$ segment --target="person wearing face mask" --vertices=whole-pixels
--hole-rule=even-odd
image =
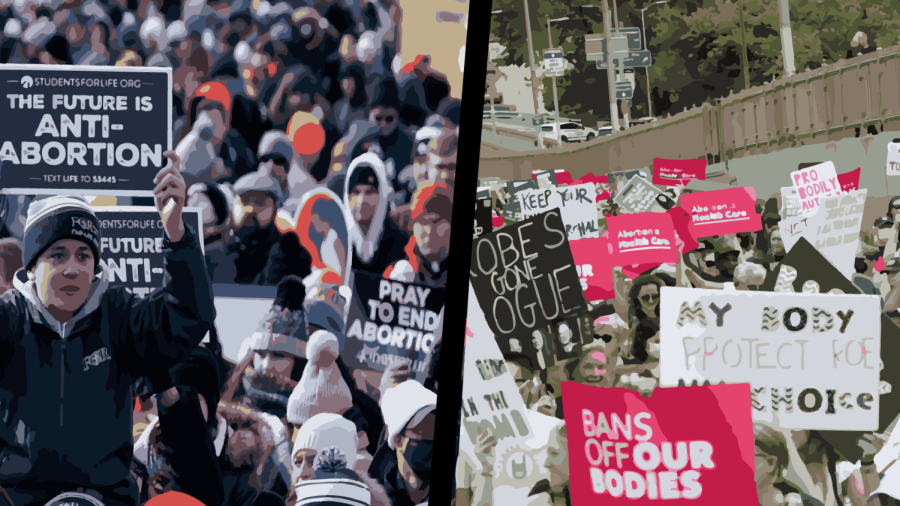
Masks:
[[[295,151],[288,135],[281,131],[272,130],[263,134],[258,150],[259,160],[258,172],[264,173],[278,182],[283,197],[275,204],[280,208],[289,196],[300,196],[319,185],[305,168],[299,156]]]
[[[40,505],[59,493],[84,489],[101,494],[108,505],[136,504],[139,490],[129,470],[133,456],[132,409],[135,403],[133,386],[138,379],[163,373],[183,360],[198,346],[216,318],[212,292],[196,231],[181,219],[187,188],[180,174],[181,162],[172,152],[165,152],[171,163],[156,175],[155,200],[164,226],[165,286],[141,299],[119,287],[109,288],[109,274],[100,256],[100,223],[84,198],[61,196],[36,201],[29,207],[22,246],[24,267],[16,275],[16,289],[0,297],[0,451],[0,482],[16,506]]]
[[[435,414],[437,395],[414,380],[407,380],[388,389],[382,393],[380,405],[385,417],[385,436],[369,470],[384,487],[394,506],[427,505],[431,478],[432,458],[434,443]]]
[[[408,241],[408,235],[401,232],[395,221],[388,217],[390,195],[393,189],[390,185],[383,162],[377,154],[367,153],[354,159],[348,170],[344,188],[345,200],[352,252],[352,270],[380,274],[384,268],[405,257],[404,248]]]
[[[411,204],[403,207],[395,214],[401,226],[413,235],[406,247],[406,259],[398,261],[385,271],[385,275],[395,280],[438,288],[444,287],[447,279],[447,265],[449,256],[450,222],[453,200],[453,190],[444,185],[431,185],[419,189],[413,197]]]

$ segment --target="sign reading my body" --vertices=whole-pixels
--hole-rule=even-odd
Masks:
[[[53,94],[48,102],[43,94],[6,94],[11,109],[37,109],[96,111],[96,114],[60,113],[57,121],[52,113],[43,114],[34,136],[40,138],[108,139],[111,131],[123,131],[123,124],[110,124],[110,115],[102,113],[130,111],[127,96],[73,95]],[[117,164],[128,168],[139,164],[146,168],[151,161],[154,167],[163,167],[162,145],[124,143],[67,141],[63,143],[55,140],[46,143],[23,141],[18,151],[11,141],[5,141],[0,149],[0,160],[16,165],[33,165],[43,162],[51,166],[62,165],[101,166],[101,161],[105,156],[107,166],[112,167]],[[149,112],[153,110],[152,97],[134,97],[134,111]],[[77,182],[75,175],[44,175],[46,182]]]

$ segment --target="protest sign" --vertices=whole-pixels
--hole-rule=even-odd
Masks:
[[[886,168],[886,175],[891,176],[900,175],[900,139],[894,139],[894,141],[889,143],[887,148],[888,150]]]
[[[804,237],[848,279],[855,273],[855,260],[865,203],[867,190],[858,190],[823,199],[813,215],[808,217],[795,217],[782,220],[779,227],[786,250],[790,251],[800,237]]]
[[[491,189],[492,188],[484,186],[486,187],[478,187],[476,191],[476,199],[490,199],[491,197],[490,192],[491,194]]]
[[[165,274],[163,244],[165,232],[158,210],[151,207],[94,207],[101,229],[101,256],[108,269],[111,286],[124,286],[128,292],[142,297],[147,295],[153,288],[163,288]],[[191,225],[197,233],[203,234],[199,208],[183,208],[183,220]]]
[[[670,199],[640,176],[634,176],[628,182],[614,197],[614,202],[627,212],[631,213],[654,212],[662,213],[667,210],[662,204]]]
[[[705,180],[705,175],[707,163],[706,159],[696,159],[676,160],[657,158],[653,158],[653,184],[672,186],[681,186],[685,185],[692,180]]]
[[[656,264],[676,262],[678,253],[676,245],[675,229],[670,215],[662,213],[640,213],[606,217],[609,230],[609,240],[612,245],[614,266],[620,266],[640,264]]]
[[[754,474],[754,450],[752,421],[746,406],[750,401],[750,388],[746,385],[723,385],[657,389],[651,398],[644,398],[638,393],[622,388],[602,388],[565,381],[562,385],[563,409],[567,428],[570,490],[573,504],[652,505],[663,499],[672,504],[695,504],[694,499],[701,499],[700,504],[711,504],[725,497],[735,506],[754,506],[758,504]],[[687,416],[685,411],[702,406],[703,416]]]
[[[492,220],[491,198],[484,198],[476,200],[474,218],[474,239],[485,233],[491,232],[493,231]]]
[[[802,215],[802,203],[799,197],[799,193],[796,187],[781,187],[782,205],[781,213],[782,219],[798,216]]]
[[[681,196],[682,207],[690,214],[690,220],[689,229],[693,237],[706,237],[747,232],[755,232],[762,229],[761,218],[756,211],[756,195],[753,187],[742,187],[696,193]]]
[[[798,192],[801,203],[801,213],[810,215],[820,204],[820,199],[839,194],[841,190],[834,164],[830,162],[825,162],[820,164],[798,170],[791,173],[791,179]]]
[[[593,183],[549,189],[524,190],[518,193],[517,197],[521,204],[522,218],[528,218],[553,209],[559,209],[566,228],[567,236],[570,241],[587,238],[599,238],[599,232],[597,223],[596,194]]]
[[[470,278],[491,330],[499,336],[530,335],[533,329],[548,326],[552,321],[586,309],[586,304],[559,210],[551,210],[492,233],[483,235],[474,241],[470,271]]]
[[[848,192],[860,189],[859,188],[859,182],[861,171],[861,167],[856,169],[842,174],[838,174],[838,178],[842,192]]]
[[[152,196],[153,176],[168,163],[162,153],[171,149],[172,69],[165,67],[100,67],[53,65],[3,65],[0,69],[0,104],[0,160],[4,166],[0,178],[0,192],[20,194],[75,194],[137,196]]]
[[[714,290],[663,287],[661,291],[661,386],[677,386],[680,381],[750,383],[754,399],[754,417],[765,419],[776,411],[781,426],[792,429],[873,430],[878,428],[881,299],[876,296],[801,293],[729,292]]]
[[[522,219],[521,208],[521,204],[517,197],[520,192],[532,189],[537,189],[537,183],[533,180],[515,180],[507,182],[508,203],[504,205],[504,216],[507,220],[518,221]]]
[[[555,172],[551,170],[545,171],[537,171],[532,174],[532,177],[536,182],[539,188],[544,189],[554,188],[558,186]]]
[[[582,288],[588,301],[594,301],[605,300],[614,298],[612,269],[613,263],[608,237],[584,239],[569,242],[577,273],[581,281]]]
[[[409,365],[412,374],[417,381],[424,382],[427,376],[437,332],[445,301],[445,289],[424,287],[383,278],[377,275],[363,271],[353,271],[353,296],[346,322],[344,360],[349,368],[377,371],[383,371],[396,362],[403,362]]]

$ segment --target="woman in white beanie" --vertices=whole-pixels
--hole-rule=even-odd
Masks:
[[[291,394],[288,405],[288,421],[295,426],[303,426],[313,417],[321,413],[329,413],[341,415],[350,409],[353,404],[349,386],[340,373],[336,361],[339,355],[339,341],[331,332],[320,330],[312,334],[307,345],[307,355],[310,359],[303,372],[300,381]]]

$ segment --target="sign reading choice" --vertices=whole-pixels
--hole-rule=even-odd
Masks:
[[[22,65],[4,65],[0,71],[0,158],[1,163],[0,186],[5,193],[47,194],[60,192],[97,195],[113,194],[127,196],[151,195],[153,176],[167,163],[162,153],[171,148],[172,68],[104,67]]]
[[[781,426],[793,429],[847,430],[874,430],[878,428],[881,298],[871,295],[795,294],[752,292],[725,292],[713,290],[664,287],[661,291],[662,353],[660,382],[662,386],[677,386],[680,381],[751,383],[754,417],[766,419],[776,412]]]
[[[567,429],[571,491],[574,504],[650,505],[662,500],[673,500],[672,504],[694,504],[693,499],[708,499],[700,504],[711,503],[724,496],[737,506],[755,506],[757,502],[753,471],[753,436],[752,421],[746,406],[750,399],[750,389],[747,384],[657,389],[650,399],[626,389],[611,389],[566,382],[562,386],[563,408]],[[704,412],[702,418],[683,415],[692,406],[703,406]]]
[[[498,336],[529,335],[533,329],[547,326],[554,320],[576,314],[587,307],[559,210],[552,210],[484,235],[474,241],[473,254],[470,270],[470,278],[480,305],[493,332]]]

